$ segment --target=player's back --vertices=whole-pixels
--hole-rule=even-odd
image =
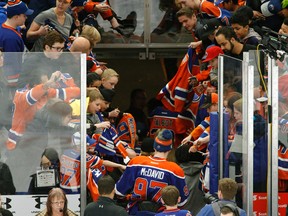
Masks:
[[[131,190],[133,190],[132,197],[136,199],[148,200],[152,201],[159,202],[161,196],[160,192],[162,188],[168,185],[174,185],[177,187],[181,188],[181,192],[185,186],[185,179],[183,170],[174,162],[170,162],[163,158],[149,157],[143,156],[139,156],[132,159],[128,165],[125,172],[117,184],[117,191],[124,195]]]

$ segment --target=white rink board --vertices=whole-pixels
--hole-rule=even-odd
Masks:
[[[2,203],[2,207],[12,212],[14,216],[34,216],[41,211],[46,208],[46,205],[47,195],[2,195],[1,198]],[[73,211],[77,214],[80,215],[80,195],[78,194],[74,194],[72,195],[66,195],[68,200],[68,208]]]

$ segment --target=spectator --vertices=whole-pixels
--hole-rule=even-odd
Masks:
[[[224,99],[224,103],[225,111],[228,115],[229,119],[228,134],[228,141],[231,142],[234,140],[234,136],[236,132],[236,130],[235,126],[236,120],[234,116],[234,102],[242,98],[242,95],[238,92],[230,92]]]
[[[256,46],[258,45],[262,38],[261,37],[254,29],[250,27],[250,21],[248,16],[242,13],[237,13],[237,12],[233,14],[230,20],[231,24],[232,27],[241,43],[246,44],[248,44]]]
[[[41,53],[34,53],[30,52],[25,59],[22,68],[22,74],[20,75],[18,84],[21,88],[27,85],[27,80],[31,79],[34,75],[34,73],[38,73],[38,70],[34,70],[34,68],[43,68],[43,72],[44,70],[49,78],[53,72],[62,70],[64,74],[63,67],[63,63],[59,59],[63,52],[65,40],[61,34],[54,30],[48,33],[44,38],[43,44],[43,48]],[[71,78],[70,74],[67,79]]]
[[[115,156],[115,146],[116,146],[118,150],[119,150],[123,157],[121,160],[127,158],[125,159],[129,160],[128,157],[132,158],[136,156],[135,151],[130,148],[129,148],[127,143],[120,140],[119,139],[117,132],[115,128],[111,126],[111,123],[106,119],[110,119],[102,115],[104,111],[106,111],[109,107],[111,103],[115,93],[114,90],[108,89],[106,89],[102,87],[99,88],[100,92],[104,98],[101,103],[101,107],[100,112],[96,113],[100,121],[100,123],[105,125],[105,129],[100,131],[96,135],[101,135],[98,141],[100,144],[96,145],[96,150],[101,153],[108,154],[111,156]],[[119,113],[118,109],[114,109],[116,110],[111,111],[112,115],[108,115],[111,117],[113,115],[118,115]],[[107,121],[109,125],[107,127]],[[125,149],[122,148],[124,145]],[[126,156],[126,152],[127,150],[127,154]],[[118,157],[117,160],[119,159]],[[127,160],[126,163],[128,162]]]
[[[71,45],[68,49],[71,53],[75,52],[86,53],[84,54],[89,54],[91,45],[90,40],[85,37],[79,36],[78,38],[77,36]]]
[[[106,89],[113,90],[114,92],[114,89],[118,83],[119,79],[119,74],[114,70],[110,68],[106,68],[101,75],[102,84],[100,88],[99,87],[100,91],[102,91]],[[109,107],[112,101],[112,97],[108,107],[103,110],[101,110],[104,117],[105,118],[116,118],[119,116],[120,110],[117,108],[115,108]],[[104,98],[106,97],[103,94]],[[106,105],[108,105],[107,103]]]
[[[51,8],[56,6],[56,0],[44,0],[40,1],[36,0],[29,0],[27,4],[28,4],[28,7],[34,10],[34,13],[30,16],[28,18],[25,24],[27,28],[28,29],[36,16],[40,13]]]
[[[219,0],[214,4],[219,5],[220,8],[221,6],[225,9],[229,11],[234,12],[238,9],[241,3],[244,4],[245,2],[245,0],[241,2],[239,1],[241,0]]]
[[[184,216],[192,216],[192,215],[189,210],[180,210],[177,206],[181,199],[179,191],[175,186],[169,185],[168,185],[161,190],[161,200],[162,202],[165,206],[165,210],[162,212],[155,215],[156,216],[167,216],[171,215]]]
[[[96,214],[99,216],[124,216],[128,215],[124,208],[116,205],[113,199],[115,194],[115,188],[114,190],[115,185],[115,181],[108,175],[101,177],[98,182],[98,188],[100,195],[100,196],[97,202],[94,202],[87,205],[85,209],[84,216],[92,216]]]
[[[200,33],[200,38],[202,42],[202,45],[204,50],[208,48],[208,46],[213,45],[217,45],[217,43],[215,39],[215,35],[218,30],[222,26],[220,21],[219,20],[215,18],[210,18],[212,19],[207,19],[203,20],[203,27]]]
[[[209,137],[210,133],[210,116],[208,116],[186,137],[182,140],[181,144],[191,143],[191,148],[190,146],[189,152],[197,153],[198,150],[201,150],[206,149],[207,146],[206,137]],[[206,96],[206,98],[204,102],[200,108],[207,108],[208,113],[218,111],[218,94],[214,93],[210,93],[212,94]]]
[[[119,74],[114,70],[110,68],[108,68],[104,70],[101,76],[102,82],[102,86],[107,89],[114,89],[118,83],[119,79]]]
[[[228,178],[224,178],[219,180],[218,191],[218,196],[219,200],[218,201],[211,204],[209,204],[205,205],[197,215],[198,216],[202,216],[207,215],[211,216],[216,215],[214,216],[220,215],[220,208],[229,203],[230,204],[234,205],[237,209],[239,213],[240,216],[246,216],[246,212],[238,207],[236,205],[233,200],[236,194],[238,189],[238,185],[237,184],[233,179]]]
[[[282,9],[278,14],[279,16],[285,18],[283,19],[288,18],[288,5],[287,1],[283,0],[281,4],[282,8]]]
[[[82,30],[80,36],[83,36],[90,40],[92,45],[92,48],[95,48],[96,44],[100,42],[101,40],[101,36],[98,30],[94,27],[90,25],[84,25],[82,28]]]
[[[10,171],[10,169],[6,163],[0,162],[0,194],[5,195],[11,195],[15,194],[16,190],[14,185],[12,175]],[[1,204],[0,206],[1,208]]]
[[[34,174],[30,176],[32,178],[29,186],[28,193],[31,194],[48,194],[51,189],[55,187],[59,187],[59,174],[60,174],[59,170],[60,166],[59,157],[57,151],[53,148],[46,148],[43,153],[42,153],[40,166],[42,170],[54,170],[55,174],[55,178],[54,185],[45,186],[41,185],[41,187],[38,183],[37,178],[38,173]]]
[[[0,25],[2,25],[7,19],[7,3],[5,2],[0,2]]]
[[[64,55],[61,56],[60,61],[65,62],[63,69],[64,67],[66,72],[67,70],[75,80],[77,85],[81,87],[81,77],[80,73],[81,71],[80,56],[79,52],[84,54],[89,55],[91,49],[91,45],[90,40],[84,37],[80,36],[76,38],[75,39],[71,45],[71,46],[64,50],[69,52],[69,55],[68,53]]]
[[[93,134],[98,134],[99,136],[102,132],[104,128],[109,128],[110,126],[110,122],[108,121],[103,121],[99,115],[102,115],[99,113],[101,109],[101,104],[103,104],[105,99],[99,91],[100,90],[93,89],[92,90],[88,90],[87,95],[89,97],[89,101],[87,109],[87,123],[91,125],[91,128],[87,128],[87,133],[91,138]],[[107,101],[107,96],[106,99]]]
[[[54,188],[52,189],[51,189],[48,195],[46,205],[46,209],[45,209],[36,215],[37,216],[52,216],[56,215],[63,216],[77,216],[77,214],[68,209],[68,200],[67,200],[65,192],[63,191],[59,188]]]
[[[130,20],[132,20],[131,24],[132,25],[128,26],[133,28],[125,28],[125,25],[121,25],[119,22],[120,20],[118,19],[116,14],[112,9],[109,3],[109,1],[105,0],[101,0],[99,1],[87,1],[87,3],[84,8],[86,12],[91,13],[96,13],[96,14],[100,13],[100,14],[104,20],[108,20],[110,23],[112,27],[112,29],[116,30],[118,33],[126,37],[130,37],[134,31],[136,27],[136,14],[134,11],[129,14],[126,19],[127,20],[130,14],[131,18]],[[125,23],[126,22],[122,23],[125,24]]]
[[[101,75],[106,67],[103,63],[101,63],[96,60],[96,55],[92,52],[93,48],[95,48],[97,43],[101,41],[101,36],[97,29],[95,27],[88,25],[84,25],[82,28],[82,30],[80,36],[84,37],[88,39],[89,39],[91,47],[90,48],[90,52],[88,56],[87,54],[87,72],[94,72],[100,75]]]
[[[153,156],[155,152],[153,145],[154,145],[154,139],[150,138],[151,137],[147,137],[143,139],[142,143],[140,149],[141,147],[141,150],[140,155],[143,156]]]
[[[246,0],[246,5],[253,9],[254,19],[258,19],[257,23],[258,22],[260,26],[265,26],[273,30],[274,31],[278,32],[281,25],[285,16],[283,15],[287,13],[287,8],[282,9],[281,1],[280,0],[264,1],[260,1]]]
[[[219,46],[212,45],[206,49],[206,54],[204,57],[203,63],[208,62],[211,67],[211,69],[209,73],[210,82],[212,86],[217,87],[218,85],[218,59],[219,55],[223,55],[224,54],[222,50]]]
[[[138,141],[142,142],[143,138],[146,137],[149,131],[148,119],[144,111],[146,104],[147,97],[146,92],[144,89],[133,89],[130,95],[130,105],[128,109],[125,112],[132,114],[133,117],[135,118],[137,131]]]
[[[200,211],[205,204],[204,200],[203,199],[199,199],[199,197],[203,196],[203,192],[204,191],[200,190],[199,183],[199,178],[203,168],[204,155],[199,153],[195,153],[189,152],[190,145],[182,145],[178,146],[175,152],[176,161],[184,171],[185,176],[185,180],[189,189],[190,193],[187,202],[183,208],[184,209],[189,210],[195,215]]]
[[[201,39],[199,42],[200,32],[203,26],[200,21],[197,17],[195,12],[190,8],[186,7],[185,7],[181,9],[176,13],[178,20],[187,31],[191,32],[193,40],[189,45],[189,47],[196,48],[197,48],[196,51],[197,54],[202,54],[200,53],[204,51],[201,51],[202,47],[200,46],[202,43]]]
[[[27,32],[27,40],[35,40],[35,42],[31,50],[32,51],[37,52],[42,51],[43,43],[43,36],[47,35],[47,34],[51,28],[56,30],[56,31],[60,32],[65,39],[66,44],[68,43],[68,39],[70,35],[70,33],[71,27],[73,23],[73,19],[71,15],[66,12],[66,10],[70,7],[71,1],[72,0],[57,0],[56,3],[56,7],[54,7],[42,12],[36,16]]]
[[[65,68],[65,69],[71,73],[74,79],[78,78],[76,82],[79,87],[81,84],[81,77],[80,73],[81,69],[80,64],[80,57],[79,53],[82,53],[87,55],[88,56],[90,52],[91,48],[91,43],[89,39],[85,37],[79,36],[78,38],[77,36],[69,48],[68,46],[67,50],[71,55],[61,55],[63,56],[60,56],[64,58],[60,59],[66,63]]]
[[[231,12],[227,10],[220,8],[217,6],[212,2],[204,0],[176,0],[176,4],[180,5],[183,9],[183,7],[188,7],[199,12],[203,17],[208,19],[214,17],[216,18],[224,24],[222,25],[230,25],[229,20],[231,16]]]
[[[278,33],[281,34],[288,36],[288,17],[286,18],[285,18],[281,26],[281,28],[280,28]],[[286,41],[288,42],[288,38]]]
[[[238,212],[237,208],[234,207],[236,206],[229,204],[227,204],[223,206],[220,211],[221,215],[219,216],[239,216],[239,212]]]
[[[256,50],[256,46],[255,46],[248,44],[243,44],[238,41],[238,38],[235,32],[232,27],[225,26],[225,27],[220,28],[217,32],[215,37],[217,42],[225,54],[238,59],[243,60],[243,52],[247,52],[250,50]]]
[[[25,23],[26,27],[25,32],[23,32],[25,44],[30,51],[33,46],[33,42],[31,43],[29,43],[26,39],[27,30],[30,28],[31,24],[36,16],[40,13],[49,9],[56,6],[56,0],[44,0],[40,1],[36,0],[29,0],[27,4],[29,8],[33,9],[34,11],[34,13],[30,16],[27,19]]]
[[[253,118],[253,132],[254,134],[253,139],[254,143],[253,154],[254,161],[253,166],[253,176],[254,174],[253,180],[254,182],[253,187],[253,191],[258,192],[263,192],[266,190],[267,168],[267,124],[264,118],[255,111]],[[241,168],[237,166],[242,166],[242,153],[246,152],[247,146],[242,146],[242,138],[237,140],[235,136],[234,142],[232,142],[230,149],[231,154],[229,159],[234,162],[236,167],[235,174],[237,176],[241,176]],[[243,124],[242,113],[242,98],[233,103],[233,111],[236,122],[235,124],[236,130],[236,135],[242,136],[242,128]],[[243,181],[241,180],[236,182]]]
[[[177,19],[176,14],[176,13],[178,9],[175,3],[175,0],[160,0],[159,3],[159,9],[161,12],[165,12],[165,13],[162,19],[158,25],[152,32],[152,38],[154,34],[154,36],[158,37],[162,35],[168,35],[169,37],[169,34],[174,36],[176,34],[180,33],[181,27],[181,26]]]
[[[246,5],[244,5],[240,7],[234,12],[238,14],[242,14],[240,15],[247,17],[249,20],[249,24],[250,28],[253,28],[261,37],[263,36],[263,32],[261,28],[261,24],[258,23],[262,21],[258,19],[254,19],[254,17],[252,16],[254,16],[252,8]]]
[[[98,88],[101,86],[102,80],[101,82],[101,77],[100,75],[96,73],[91,72],[87,74],[87,88]]]
[[[24,23],[27,18],[27,16],[32,14],[33,10],[29,9],[24,2],[20,1],[15,2],[9,1],[7,8],[7,19],[0,27],[0,46],[3,52],[8,53],[4,57],[3,68],[5,80],[5,83],[11,86],[16,86],[20,74],[22,61],[22,53],[24,50],[24,43],[21,35],[19,31],[18,32],[18,27],[24,25]]]
[[[168,185],[173,185],[177,187],[180,192],[181,199],[179,203],[180,208],[186,203],[189,192],[186,184],[183,170],[175,163],[166,160],[170,151],[172,150],[172,132],[163,128],[159,133],[155,139],[154,144],[155,153],[154,156],[138,156],[130,160],[125,171],[120,179],[116,184],[116,194],[120,196],[124,196],[131,193],[131,197],[128,205],[130,214],[135,214],[139,209],[139,205],[141,205],[141,201],[150,201],[149,207],[153,206],[155,212],[157,211],[160,204],[161,193],[160,193],[161,189]],[[153,187],[154,184],[157,184],[157,187]],[[141,210],[147,210],[146,208]],[[142,187],[138,186],[142,185]]]
[[[43,53],[35,53],[31,52],[26,56],[28,56],[25,60],[23,66],[23,74],[22,78],[26,79],[30,79],[33,73],[38,73],[40,67],[44,72],[45,70],[49,78],[54,71],[60,71],[63,75],[63,82],[65,79],[65,85],[69,85],[71,87],[76,87],[75,81],[80,82],[80,65],[80,60],[70,55],[70,53],[63,52],[65,49],[65,39],[62,34],[54,30],[48,32],[47,35],[43,37]],[[27,84],[22,80],[20,75],[19,85],[22,87]],[[85,42],[83,42],[83,48],[85,48]],[[75,52],[79,52],[76,49]],[[89,43],[86,39],[84,40]],[[79,87],[80,85],[77,83]],[[79,66],[79,68],[76,67]]]
[[[115,91],[111,89],[107,89],[101,86],[100,85],[100,89],[99,87],[100,92],[104,98],[104,99],[101,104],[101,111],[102,113],[108,109],[109,108],[115,94]],[[106,117],[104,114],[104,118],[113,117],[117,117],[120,111],[117,109],[115,109],[114,113],[112,110]]]

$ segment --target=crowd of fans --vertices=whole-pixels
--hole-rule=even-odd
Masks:
[[[218,112],[218,56],[224,54],[239,60],[243,60],[243,53],[252,50],[265,51],[262,40],[267,30],[263,31],[263,26],[278,34],[281,43],[288,44],[288,1],[273,0],[261,3],[263,1],[225,0],[216,1],[200,0],[182,0],[160,1],[159,8],[166,13],[159,25],[151,32],[151,37],[156,37],[169,32],[179,33],[183,29],[191,34],[187,52],[176,72],[154,100],[146,102],[147,97],[144,89],[135,89],[131,92],[130,105],[124,112],[111,106],[120,74],[107,63],[98,61],[94,52],[103,35],[103,30],[96,20],[99,13],[104,20],[109,21],[113,30],[127,39],[132,36],[137,24],[135,11],[121,21],[107,0],[85,0],[17,1],[1,1],[0,7],[1,91],[1,113],[7,114],[0,118],[0,125],[9,131],[1,154],[5,163],[0,163],[0,178],[6,179],[0,189],[0,194],[14,194],[21,191],[30,194],[48,194],[47,208],[38,215],[75,215],[67,207],[66,194],[78,194],[84,189],[80,187],[81,167],[81,146],[86,145],[86,164],[87,200],[88,205],[84,215],[91,215],[97,211],[101,215],[206,215],[226,215],[232,212],[235,215],[246,215],[242,208],[243,174],[242,158],[246,148],[241,146],[242,126],[242,87],[237,78],[230,74],[225,79],[224,112],[227,117],[227,143],[225,153],[226,165],[235,167],[235,174],[224,173],[227,177],[231,174],[235,180],[228,178],[221,179],[215,192],[209,184],[209,168],[216,151],[211,145],[217,138],[212,131],[218,131],[212,124],[213,115]],[[267,94],[265,79],[255,88],[254,135],[254,192],[265,192],[267,183],[267,113],[265,109]],[[86,121],[87,135],[84,140],[80,135],[81,74],[80,53],[86,53],[87,84]],[[279,90],[281,97],[281,126],[287,125],[285,80],[288,66],[287,59],[279,62],[280,74],[279,83],[284,83]],[[204,195],[209,193],[218,194],[219,200],[214,204],[205,205],[202,199],[197,194]],[[279,190],[288,191],[288,174],[282,170],[279,174]],[[287,142],[279,142],[279,157],[287,161],[286,150]],[[267,75],[264,65],[264,58],[260,56],[261,60],[259,77]],[[27,175],[17,179],[14,187],[12,177],[23,172],[23,166]],[[229,70],[242,68],[238,65],[231,64]],[[149,105],[148,117],[143,109]],[[30,155],[41,158],[39,170],[39,161]],[[279,164],[280,169],[286,164]]]

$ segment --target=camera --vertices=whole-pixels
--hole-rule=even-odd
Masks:
[[[281,61],[283,61],[286,53],[288,52],[288,36],[280,34],[266,27],[262,27],[262,29],[264,33],[263,38],[261,42],[265,49],[264,52],[266,52],[270,57],[274,59],[278,59]]]
[[[216,194],[214,195],[209,193],[205,193],[203,198],[205,203],[207,204],[211,204],[219,201],[219,199],[217,195]]]

